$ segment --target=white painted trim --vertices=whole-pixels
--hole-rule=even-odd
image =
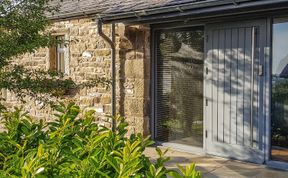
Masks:
[[[65,46],[64,47],[64,57],[65,71],[65,75],[69,75],[70,73],[70,49],[69,45]],[[69,41],[70,40],[68,34],[65,34],[64,36],[64,40],[67,41]]]

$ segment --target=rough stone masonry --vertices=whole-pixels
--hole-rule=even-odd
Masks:
[[[123,24],[116,24],[116,71],[117,75],[116,80],[116,102],[117,112],[126,118],[130,124],[129,133],[142,133],[145,135],[149,135],[149,128],[150,78],[150,44],[149,27],[143,26],[126,26]],[[80,19],[54,22],[50,29],[54,35],[61,35],[69,42],[67,46],[66,60],[67,66],[67,77],[71,78],[76,82],[86,81],[97,76],[111,79],[111,47],[97,34],[97,24],[91,19]],[[96,114],[99,122],[107,126],[111,126],[105,116],[111,114],[111,89],[105,87],[99,86],[97,87],[82,89],[75,94],[62,99],[64,102],[75,101],[83,110],[92,109],[96,110]],[[5,91],[1,93],[6,99],[6,106],[11,107],[23,105],[25,111],[29,111],[31,116],[40,119],[53,120],[51,108],[47,107],[42,108],[42,104],[34,100],[29,100],[25,105],[15,98],[15,94]],[[32,54],[27,54],[15,59],[15,63],[21,64],[28,68],[35,69],[49,69],[49,48],[43,48]],[[103,32],[111,38],[111,25],[103,25]]]

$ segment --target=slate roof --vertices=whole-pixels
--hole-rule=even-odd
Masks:
[[[203,15],[209,15],[209,11],[213,16],[217,13],[220,15],[231,13],[244,13],[260,9],[267,9],[280,8],[288,5],[288,0],[216,0],[50,0],[51,5],[56,5],[60,4],[60,11],[52,15],[47,14],[52,20],[56,20],[76,18],[87,17],[94,17],[101,18],[103,23],[118,22],[122,22],[131,23],[138,22],[144,23],[148,21],[156,24],[155,20],[162,23],[162,20],[173,19],[178,20],[182,18]]]
[[[50,16],[52,19],[74,17],[76,16],[98,14],[103,14],[101,15],[109,14],[109,15],[113,14],[118,15],[116,14],[134,11],[138,11],[146,9],[151,9],[163,7],[167,7],[177,5],[184,5],[190,3],[196,3],[200,1],[210,1],[208,0],[61,0],[51,0],[50,5],[56,5],[61,4],[59,12],[52,16]]]

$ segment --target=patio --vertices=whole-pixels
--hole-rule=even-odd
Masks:
[[[177,151],[170,149],[166,155],[172,158],[167,164],[167,168],[175,168],[177,163],[183,166],[187,165],[192,162],[195,162],[198,168],[198,170],[202,171],[203,177],[210,178],[242,178],[246,177],[251,178],[288,178],[288,172],[274,169],[267,168],[265,165],[260,165],[249,163],[232,160],[222,158],[214,157],[203,155],[198,155]],[[146,149],[145,154],[153,160],[155,158],[156,154],[155,148],[151,147]]]

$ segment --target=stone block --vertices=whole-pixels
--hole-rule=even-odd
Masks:
[[[126,97],[125,100],[125,114],[129,115],[132,116],[130,115],[139,116],[143,116],[144,114],[144,100],[142,99],[128,99],[128,97]]]
[[[137,59],[137,56],[135,51],[131,51],[126,53],[122,56],[125,57],[122,59],[129,60],[133,60]]]
[[[125,25],[121,23],[117,24],[116,25],[116,35],[119,36],[124,36],[125,32]]]
[[[42,58],[47,56],[46,50],[45,52],[36,52],[34,55],[34,57],[38,58],[39,60],[39,58],[42,59],[44,59]]]
[[[93,100],[93,98],[86,98],[84,99],[83,99],[80,101],[81,105],[89,106],[93,106],[94,105]]]
[[[111,104],[105,104],[104,107],[104,113],[107,114],[111,114],[112,112]]]
[[[96,113],[104,113],[104,108],[101,104],[101,106],[97,106],[95,109]]]
[[[79,19],[78,22],[79,23],[83,24],[92,22],[92,19],[86,18],[82,18],[84,19]]]
[[[94,99],[93,97],[93,101],[94,105],[97,104],[99,104],[101,100],[101,98],[99,97],[95,97]]]
[[[118,47],[121,49],[130,50],[128,49],[133,49],[133,45],[129,39],[124,36],[121,36],[119,40],[120,40],[119,43]]]
[[[70,35],[73,36],[78,36],[79,34],[79,28],[77,27],[73,28],[71,28],[70,31]]]
[[[111,102],[111,96],[109,96],[105,95],[107,96],[102,96],[101,99],[100,103],[101,101],[101,104],[110,104]]]
[[[79,93],[81,94],[79,95],[86,96],[87,94],[87,88],[82,88],[84,89],[81,89]]]
[[[133,95],[135,93],[133,89],[126,89],[125,92],[127,95]]]
[[[95,50],[95,56],[103,56],[101,57],[106,56],[112,55],[111,54],[111,49],[107,48],[109,49],[99,49]]]
[[[80,27],[79,30],[79,36],[84,36],[89,35],[89,29],[86,28],[88,27],[83,26],[85,27]]]
[[[140,97],[144,98],[145,92],[145,80],[143,79],[136,79],[134,83],[135,95],[136,97]]]
[[[132,78],[144,78],[144,71],[143,64],[143,60],[129,60],[125,61],[125,77]]]

